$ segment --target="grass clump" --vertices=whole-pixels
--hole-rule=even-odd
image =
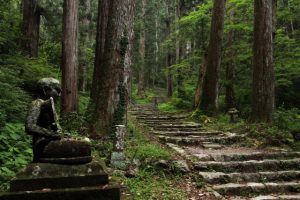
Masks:
[[[169,149],[164,148],[158,144],[157,144],[153,142],[139,131],[134,125],[131,121],[128,124],[128,139],[126,142],[126,153],[128,157],[133,159],[137,159],[141,161],[154,161],[162,159],[167,160],[171,160],[174,155]]]
[[[170,199],[175,200],[188,199],[186,192],[180,186],[182,183],[182,175],[172,173],[165,169],[161,168],[155,166],[155,161],[162,160],[170,160],[174,159],[175,155],[171,150],[165,148],[155,141],[154,141],[147,135],[147,131],[136,125],[134,120],[129,117],[128,130],[126,144],[125,153],[131,160],[136,159],[140,161],[139,171],[137,175],[133,178],[127,178],[122,175],[119,177],[129,189],[132,196],[128,199],[140,200],[163,199]]]
[[[151,167],[142,169],[136,178],[128,179],[125,180],[125,184],[129,187],[131,192],[133,195],[133,199],[138,200],[164,199],[177,200],[188,199],[186,192],[181,188],[177,186],[181,184],[181,180],[177,178],[172,175],[166,173],[162,171],[157,170]]]

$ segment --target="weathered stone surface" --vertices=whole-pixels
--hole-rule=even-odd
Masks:
[[[275,191],[276,193],[295,192],[299,192],[300,183],[298,182],[282,182],[280,183],[251,183],[239,184],[231,183],[220,185],[213,186],[213,189],[222,194],[231,195],[248,196],[252,194],[266,194],[271,193]]]
[[[39,190],[45,188],[55,189],[66,188],[82,187],[91,186],[97,186],[104,185],[108,183],[108,176],[104,170],[104,167],[99,162],[95,161],[90,163],[81,165],[61,165],[45,163],[36,163],[30,164],[16,175],[17,176],[11,180],[10,190],[14,192],[17,191],[28,191]]]
[[[165,144],[181,155],[185,155],[185,150],[182,148],[176,145],[171,143],[169,143]]]
[[[111,185],[103,185],[105,186],[91,187],[86,187],[69,189],[59,189],[51,190],[47,189],[29,192],[17,192],[4,194],[0,195],[0,199],[3,200],[120,200],[120,187],[116,185],[117,186]]]
[[[259,196],[251,199],[254,200],[299,200],[300,198],[300,194],[291,194],[287,195],[273,195],[263,196]]]
[[[117,169],[123,170],[127,170],[129,166],[130,162],[126,159],[124,152],[113,152],[111,156],[110,165],[113,167]]]
[[[208,171],[213,170],[221,172],[253,172],[257,171],[278,170],[296,170],[300,168],[300,159],[291,159],[289,160],[269,160],[257,161],[253,160],[245,161],[220,162],[208,161],[210,162],[199,162],[194,165],[195,169],[204,171]]]
[[[277,171],[273,172],[268,172],[246,173],[234,173],[212,172],[199,172],[199,174],[207,183],[214,184],[235,183],[256,182],[285,181],[289,181],[296,180],[300,179],[300,171]]]
[[[154,163],[154,164],[156,167],[163,168],[165,169],[169,167],[169,162],[165,160],[160,160]]]
[[[184,160],[177,160],[172,162],[172,166],[174,167],[174,171],[184,173],[189,173],[191,171],[186,161]]]

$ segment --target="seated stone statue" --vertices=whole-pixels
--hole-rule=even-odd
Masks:
[[[32,135],[33,139],[33,162],[38,162],[62,164],[82,164],[90,162],[92,159],[90,142],[82,138],[75,139],[63,136],[61,127],[60,127],[54,104],[55,100],[61,95],[61,89],[59,81],[53,78],[44,78],[38,81],[39,98],[33,101],[30,107],[25,125],[25,129],[28,134]]]

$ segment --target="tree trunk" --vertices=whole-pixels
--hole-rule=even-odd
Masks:
[[[233,45],[234,43],[234,30],[230,30],[228,36],[228,56],[229,60],[226,66],[226,84],[225,102],[226,108],[228,111],[231,107],[232,108],[236,107],[235,102],[234,82],[235,70],[234,60],[235,54]],[[233,24],[234,16],[235,12],[233,9],[230,13],[230,23]]]
[[[180,28],[178,24],[178,22],[180,19],[180,18],[184,12],[185,7],[184,2],[183,0],[176,0],[176,7],[175,20],[176,26],[175,28],[177,33],[179,34]],[[177,72],[177,89],[178,97],[184,99],[186,95],[183,87],[183,83],[184,79],[183,74],[181,69],[178,69]],[[178,39],[179,35],[177,38],[176,36],[176,64],[179,64],[181,61],[183,57],[183,42]]]
[[[131,101],[131,88],[132,72],[131,68],[132,62],[133,44],[134,34],[134,21],[135,5],[136,1],[134,0],[129,0],[128,5],[127,19],[126,26],[128,28],[126,28],[128,36],[128,42],[127,49],[125,57],[124,66],[124,83],[126,90],[126,95],[127,103],[130,103]]]
[[[168,53],[166,59],[167,75],[167,97],[172,97],[173,95],[173,80],[171,72],[170,67],[172,64],[172,56],[170,51],[172,50],[168,49]],[[167,18],[166,23],[166,37],[169,37],[171,33],[171,27],[170,22]]]
[[[98,93],[97,95],[98,88],[101,83],[99,81],[99,77],[103,76],[103,74],[101,74],[100,69],[101,59],[103,59],[104,50],[106,39],[107,26],[109,14],[110,4],[111,0],[99,0],[98,9],[97,28],[96,45],[95,60],[93,76],[92,88],[90,96],[91,97],[89,106],[88,111],[89,113],[93,113],[93,112],[96,108],[96,104],[98,97]],[[95,116],[91,116],[91,118],[96,118]]]
[[[146,4],[145,0],[142,0],[142,18],[143,24],[142,29],[140,35],[139,45],[140,63],[139,75],[138,86],[138,95],[144,96],[146,82],[145,81],[145,29],[144,25],[145,15],[145,4]]]
[[[87,83],[86,79],[87,63],[86,56],[87,58],[87,48],[89,47],[90,39],[90,26],[91,20],[89,16],[91,11],[91,0],[81,0],[81,4],[82,4],[84,9],[83,18],[81,22],[82,28],[83,29],[81,37],[81,42],[82,44],[80,49],[79,50],[80,59],[79,64],[79,90],[83,92],[87,91],[86,90]]]
[[[30,57],[37,57],[38,55],[39,36],[40,18],[40,14],[39,7],[37,1],[38,0],[23,0],[23,32],[24,36],[23,47],[26,54]]]
[[[78,25],[78,7],[77,0],[64,0],[64,6],[63,29],[63,49],[62,72],[62,114],[64,115],[73,112],[77,112],[77,89],[78,91],[77,84],[78,79],[77,58],[77,43],[78,37],[77,39]]]
[[[95,64],[95,68],[98,75],[95,75],[97,86],[97,91],[93,90],[91,96],[96,97],[96,102],[90,102],[95,105],[94,113],[92,121],[92,136],[106,136],[114,131],[114,125],[121,124],[125,113],[124,110],[126,105],[124,93],[126,92],[123,84],[124,78],[124,61],[127,47],[126,21],[128,2],[116,0],[109,0],[109,10],[108,15],[101,17],[102,13],[98,13],[98,20],[102,20],[98,24],[97,52]],[[104,39],[100,36],[106,31]],[[105,24],[105,18],[102,17],[108,17],[106,25]],[[108,4],[103,4],[100,6],[105,6]],[[105,27],[101,27],[102,23]],[[101,7],[100,10],[105,9]]]
[[[224,25],[224,16],[225,12],[226,0],[214,0],[213,12],[212,19],[208,52],[207,67],[205,80],[204,84],[203,93],[201,104],[201,108],[206,111],[208,115],[217,115],[218,102],[219,82],[219,70],[221,62],[222,46],[223,35]]]
[[[202,63],[200,67],[199,66],[199,70],[198,81],[197,86],[194,98],[194,107],[195,109],[199,109],[200,107],[202,97],[203,93],[203,85],[205,78],[206,71],[207,67],[207,55],[206,53],[203,57]]]
[[[274,111],[275,103],[274,80],[273,57],[273,50],[272,46],[273,40],[273,1],[255,0],[254,3],[254,11],[255,15],[254,24],[254,39],[253,54],[254,52],[253,61],[253,80],[252,107],[252,111],[250,119],[251,122],[270,122],[272,119],[272,115]]]

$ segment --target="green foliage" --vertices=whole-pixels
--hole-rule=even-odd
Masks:
[[[122,80],[121,82],[120,80],[118,88],[119,100],[117,107],[114,113],[112,122],[111,126],[111,137],[114,138],[115,136],[116,129],[116,125],[123,125],[124,123],[124,118],[127,111],[126,108],[127,105],[126,100],[126,91],[125,87]]]
[[[173,155],[171,152],[157,144],[150,142],[148,138],[143,135],[131,122],[129,122],[128,127],[128,135],[129,139],[126,142],[126,153],[130,158],[134,159],[138,159],[141,161],[157,161],[160,159],[170,160],[171,159]]]
[[[20,33],[20,24],[21,20],[20,5],[18,0],[12,0],[8,1],[4,0],[0,0],[0,50],[0,54],[5,53],[9,53],[15,51],[17,51],[19,35]]]
[[[0,191],[7,190],[8,188],[8,182],[15,174],[20,168],[24,167],[27,163],[31,161],[32,157],[32,152],[30,143],[31,139],[25,132],[23,123],[7,123],[5,127],[1,129],[0,140]]]
[[[184,189],[179,187],[181,180],[177,179],[171,175],[169,175],[162,171],[156,170],[152,167],[148,167],[139,172],[138,176],[134,178],[129,179],[125,179],[125,184],[129,187],[130,191],[133,195],[133,199],[137,200],[156,199],[166,199],[175,200],[188,199],[187,193]]]
[[[28,106],[32,100],[31,96],[35,93],[36,82],[41,78],[50,76],[57,77],[58,70],[49,65],[42,59],[29,59],[18,54],[12,55],[0,55],[0,92],[0,141],[0,190],[6,190],[8,187],[8,182],[15,174],[18,170],[31,161],[32,157],[31,138],[25,133],[24,126]]]
[[[279,128],[284,130],[300,132],[300,110],[296,108],[290,109],[292,110],[287,110],[282,108],[278,108],[274,115],[274,121],[273,123]]]
[[[126,142],[126,155],[131,159],[136,159],[141,160],[142,164],[139,168],[139,172],[136,177],[132,178],[126,178],[122,175],[118,175],[129,189],[132,195],[132,199],[140,200],[153,199],[188,199],[186,192],[180,187],[183,177],[178,177],[165,171],[160,168],[156,168],[149,165],[146,163],[152,163],[161,159],[170,160],[174,157],[173,153],[167,149],[165,149],[158,144],[151,140],[146,136],[146,132],[139,127],[135,126],[134,122],[129,121],[128,128],[128,132]]]
[[[146,90],[143,95],[143,96],[138,95],[138,88],[136,84],[133,84],[132,93],[132,100],[134,103],[141,104],[152,103],[153,101],[153,97],[155,97],[156,96],[154,90],[155,89],[147,88]]]

